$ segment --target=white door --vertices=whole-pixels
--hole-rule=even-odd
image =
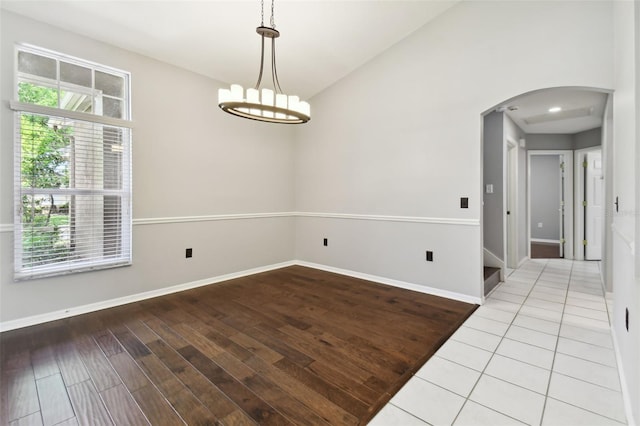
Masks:
[[[559,239],[559,255],[562,259],[564,256],[564,197],[564,189],[565,185],[564,178],[564,156],[560,154],[559,159],[559,176],[560,188],[559,192],[560,196],[559,203]]]
[[[601,260],[602,247],[603,215],[603,199],[604,195],[603,190],[602,159],[601,150],[586,153],[586,174],[585,191],[586,195],[585,199],[586,203],[585,214],[585,238],[586,242],[585,257],[586,260]]]

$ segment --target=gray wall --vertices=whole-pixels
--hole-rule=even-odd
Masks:
[[[574,134],[526,134],[526,144],[527,150],[576,150],[599,146],[602,144],[602,127],[596,128]]]
[[[602,145],[602,127],[593,129],[578,133],[573,135],[573,143],[574,141],[573,149],[576,150],[587,148],[594,147]]]
[[[539,239],[558,240],[560,234],[559,205],[560,195],[560,175],[559,173],[560,155],[532,155],[530,163],[531,191],[530,195],[531,207],[531,239]],[[542,228],[537,227],[539,223],[543,224]]]
[[[613,39],[611,2],[504,2],[478,1],[462,2],[334,84],[312,99],[312,122],[298,127],[265,125],[221,114],[214,99],[221,82],[2,11],[1,29],[0,180],[0,320],[6,321],[100,302],[296,259],[383,277],[477,298],[482,296],[482,259],[480,222],[482,203],[481,113],[503,101],[535,89],[568,85],[612,89],[614,84],[612,58]],[[13,95],[13,42],[22,41],[132,71],[134,132],[134,266],[17,284],[12,281],[12,204],[13,115],[6,106]],[[224,221],[224,214],[259,214],[273,211],[277,216]],[[194,259],[184,260],[185,244],[194,245]],[[487,57],[485,46],[499,45],[501,53]],[[425,262],[424,250],[434,250],[434,262]],[[171,218],[196,220],[202,216],[216,219],[181,223]],[[460,197],[469,197],[469,209],[460,209]],[[322,235],[329,237],[329,247],[322,247]],[[556,30],[555,38],[548,38],[549,26]],[[564,64],[550,73],[549,64]],[[171,96],[158,97],[158,89]]]
[[[526,139],[526,144],[527,150],[573,150],[573,135],[567,134],[527,134]]]
[[[484,117],[483,140],[483,227],[484,248],[499,258],[505,261],[504,244],[504,202],[503,198],[504,186],[503,180],[504,154],[504,114],[499,112],[492,112]],[[493,185],[493,193],[486,193],[486,187],[489,183]]]
[[[2,10],[0,16],[1,65],[0,108],[0,224],[4,225],[0,237],[0,321],[7,321],[76,308],[148,292],[163,291],[168,287],[202,281],[224,275],[289,261],[294,257],[294,219],[290,217],[260,217],[262,213],[293,211],[293,129],[288,126],[274,126],[237,118],[221,112],[216,103],[216,93],[221,83],[201,75],[49,26]],[[133,266],[14,283],[13,276],[13,233],[6,230],[13,221],[13,114],[7,103],[13,97],[14,45],[19,42],[32,44],[131,72],[133,132]],[[225,215],[243,215],[254,214],[258,217],[223,220]],[[184,259],[186,247],[193,248],[193,259]]]

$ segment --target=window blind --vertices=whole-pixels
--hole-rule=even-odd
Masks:
[[[130,128],[21,111],[16,114],[16,156],[16,189],[15,278],[22,279],[123,265],[131,263],[131,201]]]

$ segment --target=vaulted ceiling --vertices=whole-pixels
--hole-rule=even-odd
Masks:
[[[254,0],[1,0],[0,7],[73,32],[203,74],[226,83],[239,83],[248,88],[255,84],[259,69],[260,39],[254,29],[261,24],[261,2]],[[307,99],[320,92],[457,4],[459,0],[276,0],[275,5],[275,25],[282,35],[277,40],[276,56],[280,83],[285,92]],[[532,93],[506,102],[502,107],[517,106],[517,110],[506,111],[522,129],[529,133],[574,133],[601,125],[606,95],[581,89],[556,89]],[[269,26],[271,0],[264,0],[264,24]],[[546,109],[557,104],[565,107],[562,114],[549,114]]]
[[[3,0],[0,4],[2,8],[138,53],[167,62],[228,83],[239,83],[246,87],[255,85],[259,70],[260,38],[254,29],[261,24],[261,3],[257,0],[198,0],[113,1],[97,0]],[[276,44],[278,74],[283,91],[306,99],[318,93],[456,4],[460,0],[420,1],[389,0],[385,1],[343,1],[276,0],[275,5],[275,24],[281,35]],[[271,0],[264,0],[264,23],[269,26]]]

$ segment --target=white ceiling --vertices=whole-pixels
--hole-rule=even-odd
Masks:
[[[603,92],[580,88],[554,88],[534,92],[512,99],[500,106],[526,134],[573,134],[583,131],[601,127],[608,95]],[[553,113],[548,110],[553,107],[561,107],[561,111]]]
[[[0,0],[0,7],[67,30],[206,75],[226,83],[239,83],[248,88],[256,83],[259,66],[260,38],[254,30],[260,23],[260,1],[253,0]],[[307,99],[320,92],[447,10],[461,0],[278,0],[275,5],[275,23],[282,36],[277,39],[277,59],[279,79],[284,92]],[[552,89],[530,93],[505,102],[502,106],[517,106],[518,110],[506,112],[527,133],[575,133],[601,126],[606,94],[582,89]],[[565,112],[553,115],[546,111],[552,106],[562,106]],[[265,25],[269,25],[270,0],[265,0]],[[271,85],[268,72],[264,82]]]
[[[67,30],[203,74],[227,83],[239,83],[246,87],[255,85],[259,68],[260,38],[254,30],[260,23],[260,0],[197,0],[114,1],[98,0],[1,0],[0,4],[2,8],[63,28]],[[307,99],[323,90],[456,4],[460,0],[346,0],[338,1],[278,0],[275,4],[275,23],[282,36],[276,42],[277,64],[279,80],[284,91]],[[265,25],[269,25],[271,0],[265,0]]]

